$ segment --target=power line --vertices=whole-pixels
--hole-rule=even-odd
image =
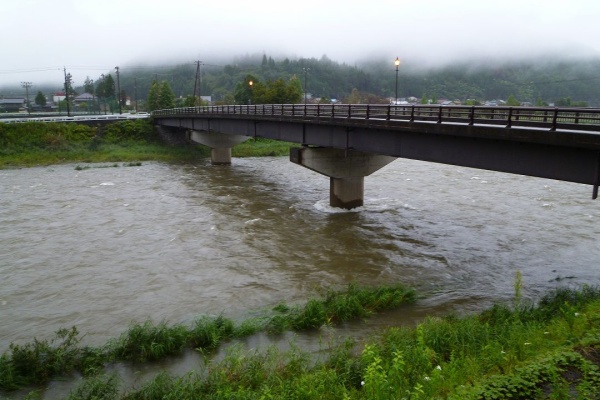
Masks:
[[[32,72],[43,72],[56,70],[60,71],[63,67],[41,67],[39,68],[18,69],[12,70],[0,70],[0,74],[23,73]]]

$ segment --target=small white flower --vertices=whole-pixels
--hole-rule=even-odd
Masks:
[[[425,375],[424,380],[429,381],[430,381],[430,377],[426,376]]]
[[[577,312],[573,314],[576,316],[578,316],[581,315]]]
[[[364,386],[365,382],[363,381],[361,381],[361,386]]]
[[[439,365],[437,365],[436,369],[441,370],[442,370],[441,366]]]

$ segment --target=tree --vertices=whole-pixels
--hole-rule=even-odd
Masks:
[[[105,99],[109,98],[113,98],[115,95],[115,82],[110,74],[106,75],[103,74],[97,84],[96,88],[96,92],[97,96]]]
[[[84,92],[87,93],[94,94],[94,84],[93,80],[90,79],[89,76],[85,78],[84,85]]]
[[[35,104],[40,105],[38,106],[43,107],[47,104],[47,100],[45,95],[40,91],[39,90],[35,98]]]
[[[507,100],[506,103],[507,106],[520,106],[521,103],[514,97],[516,96],[510,95]]]
[[[256,98],[260,98],[260,96],[263,86],[259,81],[254,75],[249,74],[245,76],[243,81],[238,83],[235,88],[234,95],[235,102],[238,104],[249,104],[253,103],[256,104]]]
[[[150,85],[150,89],[148,92],[148,98],[146,101],[146,111],[152,111],[160,109],[160,105],[158,101],[160,94],[160,86],[155,79]]]
[[[64,84],[66,99],[66,106],[67,114],[70,116],[72,98],[69,96],[75,93],[74,92],[72,85],[72,76],[69,72],[68,74],[65,74],[65,80]]]
[[[296,103],[301,101],[303,94],[303,90],[301,82],[299,78],[295,75],[291,77],[288,83],[288,89],[289,103]]]
[[[181,106],[184,107],[192,107],[196,106],[198,102],[198,98],[195,96],[193,96],[189,95],[191,96],[186,96],[181,103]]]
[[[345,103],[350,104],[360,104],[361,102],[361,96],[359,91],[357,90],[359,89],[354,88],[351,93],[347,98],[345,102]]]
[[[168,82],[163,80],[160,85],[159,92],[159,100],[158,98],[159,109],[166,109],[175,107],[175,96]]]
[[[565,97],[567,98],[561,98],[555,101],[555,105],[558,107],[570,107],[572,102],[571,98],[569,97]]]
[[[150,87],[147,100],[147,104],[146,107],[147,111],[152,111],[157,110],[160,108],[159,103],[159,92],[160,90],[158,82],[155,80],[153,80]]]

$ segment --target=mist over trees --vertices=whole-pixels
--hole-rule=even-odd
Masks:
[[[328,103],[333,100],[346,103],[388,103],[396,94],[396,75],[393,60],[373,60],[354,65],[336,62],[325,56],[318,58],[274,58],[265,54],[237,57],[229,64],[213,64],[201,61],[172,65],[136,66],[120,67],[120,80],[121,96],[127,95],[142,110],[172,104],[176,106],[203,104],[199,98],[210,96],[214,104],[283,103],[304,102],[305,94],[309,102]],[[457,101],[463,104],[480,104],[485,101],[500,100],[518,104],[600,107],[600,58],[571,58],[567,59],[533,59],[489,63],[472,61],[450,64],[436,68],[426,68],[404,60],[399,68],[397,89],[399,98],[416,98],[418,103],[446,100]],[[74,85],[75,92],[81,93],[95,89],[93,93],[102,99],[110,99],[116,96],[115,80],[108,72],[93,79],[89,77],[78,86]],[[163,86],[163,101],[148,108],[146,103],[153,103],[158,93],[150,94],[153,82],[169,86],[171,94]],[[253,86],[249,88],[248,81],[253,80]],[[52,90],[60,88],[58,83]]]
[[[398,77],[398,97],[437,100],[444,99],[461,101],[514,100],[538,105],[553,104],[600,107],[600,59],[549,61],[541,60],[516,61],[493,65],[466,63],[449,65],[435,69],[420,70],[418,66],[408,64],[400,67]],[[247,104],[249,75],[256,83],[254,89],[255,103],[268,102],[276,103],[287,99],[275,96],[261,98],[262,85],[268,85],[272,88],[294,82],[294,87],[301,92],[300,98],[288,99],[288,102],[302,102],[305,89],[313,103],[320,99],[326,103],[333,99],[343,102],[385,103],[395,96],[395,68],[392,62],[374,62],[359,66],[336,62],[326,57],[290,59],[284,58],[278,60],[263,54],[262,58],[249,56],[237,59],[235,64],[221,65],[203,64],[196,95],[212,97],[213,102],[232,104]],[[154,67],[160,77],[169,83],[177,100],[193,94],[196,73],[194,63],[183,65]],[[122,67],[122,85],[128,93],[132,93],[133,79],[137,82],[138,98],[145,99],[154,76],[153,68],[137,69],[127,73],[127,67]],[[242,89],[247,92],[245,96],[239,94]]]

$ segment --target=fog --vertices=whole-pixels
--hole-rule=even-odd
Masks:
[[[599,29],[597,20],[600,9],[597,0],[547,1],[440,1],[373,0],[369,2],[350,0],[306,0],[299,2],[248,1],[148,0],[21,0],[3,2],[0,12],[0,87],[13,86],[20,87],[22,82],[31,82],[33,91],[37,85],[54,83],[60,89],[66,72],[71,74],[75,86],[81,85],[87,76],[94,79],[104,73],[114,73],[117,65],[123,71],[133,65],[193,63],[198,60],[208,63],[232,63],[235,57],[264,53],[275,58],[320,58],[325,55],[331,60],[355,65],[368,60],[389,60],[391,66],[396,56],[402,60],[402,68],[417,69],[472,59],[495,63],[518,58],[542,55],[554,58],[600,55]]]

